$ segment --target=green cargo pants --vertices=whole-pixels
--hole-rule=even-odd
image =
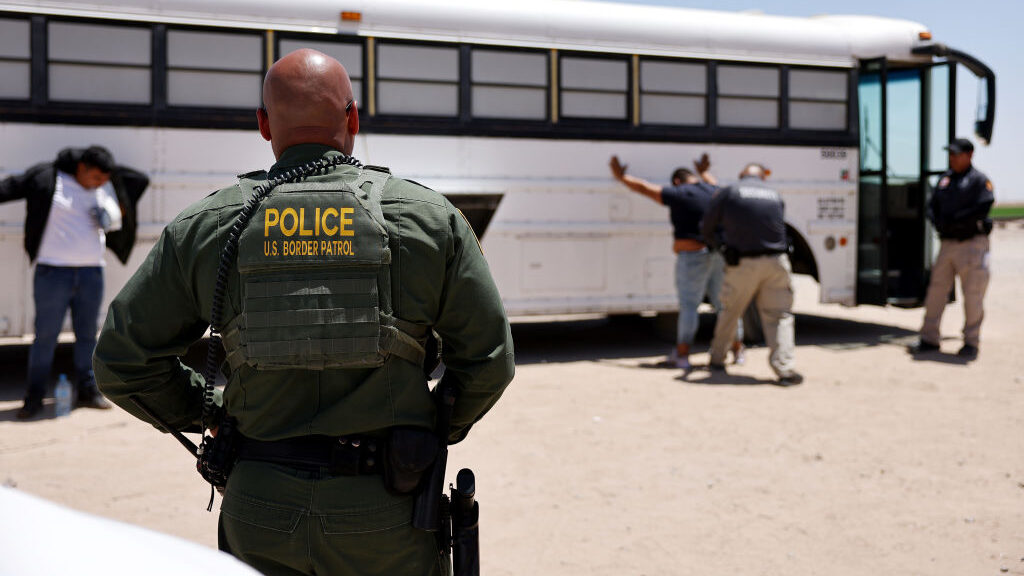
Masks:
[[[379,475],[333,477],[263,462],[241,461],[234,467],[225,491],[220,516],[220,547],[266,575],[321,575],[340,576],[391,575],[440,576],[450,574],[450,562],[440,552],[435,535],[411,527],[413,500],[412,496],[394,496],[387,492]]]

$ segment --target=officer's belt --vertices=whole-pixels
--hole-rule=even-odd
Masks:
[[[765,250],[763,251],[757,251],[740,253],[739,256],[741,258],[753,258],[765,256],[777,255],[787,253],[783,250]]]
[[[381,439],[355,436],[333,437],[318,435],[312,435],[275,441],[261,441],[244,438],[239,449],[239,460],[250,460],[274,463],[305,470],[316,471],[325,470],[332,475],[347,476],[378,474],[382,472],[384,443]]]

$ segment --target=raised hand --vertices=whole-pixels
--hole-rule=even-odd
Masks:
[[[698,174],[701,174],[709,170],[711,163],[708,154],[704,152],[699,160],[694,160],[694,165]]]
[[[613,155],[610,160],[609,165],[612,172],[613,176],[616,180],[621,180],[625,176],[626,170],[628,166],[621,163],[617,156]]]

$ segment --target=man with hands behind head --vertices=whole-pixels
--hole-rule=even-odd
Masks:
[[[27,386],[23,405],[16,415],[20,419],[31,419],[41,412],[59,335],[66,315],[70,309],[75,341],[73,348],[74,383],[77,388],[74,406],[107,409],[111,406],[98,392],[91,363],[104,291],[105,248],[111,249],[123,264],[127,261],[135,241],[136,204],[148,185],[148,177],[133,169],[116,165],[110,152],[102,146],[93,145],[87,148],[67,148],[60,151],[54,161],[38,164],[19,174],[0,181],[0,202],[21,199],[26,201],[24,246],[31,262],[35,264],[33,290],[35,308],[34,339],[29,352]]]

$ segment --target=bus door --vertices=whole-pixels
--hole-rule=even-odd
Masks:
[[[954,66],[946,63],[911,67],[895,67],[884,59],[861,61],[858,84],[860,155],[859,178],[857,275],[856,303],[912,307],[922,305],[927,286],[935,236],[926,222],[926,206],[928,191],[947,164],[944,147],[953,136],[952,89],[955,85]]]

